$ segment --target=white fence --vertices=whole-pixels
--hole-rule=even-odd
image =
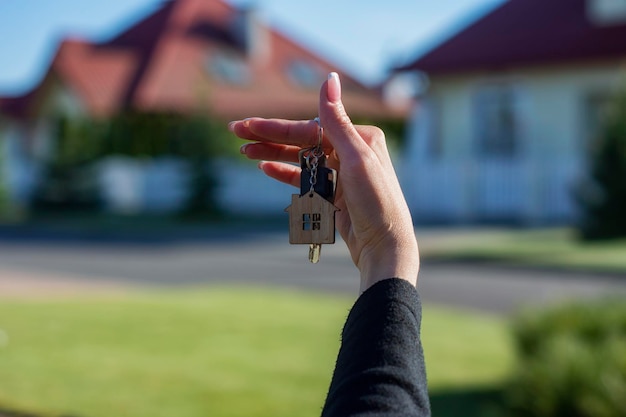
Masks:
[[[235,214],[258,215],[269,215],[280,214],[291,202],[291,194],[299,192],[296,188],[279,182],[268,177],[253,164],[230,160],[223,160],[218,162],[218,171],[220,178],[220,186],[217,193],[218,202],[223,209]]]
[[[573,192],[581,173],[581,163],[574,159],[557,161],[423,161],[412,166],[405,166],[401,171],[402,184],[410,207],[417,221],[438,221],[454,223],[463,223],[487,221],[512,221],[525,224],[546,223],[564,223],[575,220],[577,213]]]
[[[439,221],[449,223],[467,223],[485,221],[513,221],[525,224],[572,222],[578,214],[572,192],[583,171],[580,160],[564,158],[558,161],[453,161],[449,160],[425,161],[402,166],[399,173],[408,204],[417,222]],[[181,208],[189,192],[189,170],[184,161],[171,158],[162,158],[143,161],[129,158],[115,157],[100,162],[98,178],[100,189],[108,211],[118,213],[167,213]],[[217,201],[222,209],[234,214],[263,215],[279,214],[290,204],[290,196],[296,189],[268,178],[252,164],[234,160],[223,160],[217,163],[218,182]],[[36,171],[33,166],[22,164],[5,164],[7,185],[15,200],[25,200],[32,191]]]
[[[172,158],[159,158],[144,160],[122,157],[111,157],[102,161],[99,166],[99,184],[105,207],[110,212],[125,214],[131,214],[143,212],[150,213],[164,213],[174,211],[182,207],[189,192],[188,187],[188,179],[189,171],[184,161]]]
[[[139,160],[130,158],[116,157],[101,161],[99,168],[99,183],[106,209],[111,212],[129,214],[145,212],[150,213],[167,213],[181,208],[189,194],[189,169],[184,161],[171,158],[159,158],[147,160]],[[290,196],[296,189],[268,178],[252,164],[242,163],[232,160],[221,160],[216,163],[216,171],[219,183],[216,196],[218,204],[222,209],[234,214],[263,215],[280,213],[290,204]]]

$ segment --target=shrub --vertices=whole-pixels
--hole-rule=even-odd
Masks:
[[[519,317],[514,324],[514,334],[519,357],[519,363],[507,391],[507,402],[515,415],[530,417],[626,417],[626,303],[624,299],[613,299],[562,306],[548,311],[531,313]]]
[[[51,138],[50,150],[42,166],[43,174],[32,198],[31,205],[33,209],[41,211],[94,210],[98,208],[100,203],[93,163],[101,155],[101,126],[96,122],[85,119],[58,116],[54,121]]]
[[[9,215],[11,211],[11,204],[8,187],[7,188],[5,177],[6,175],[4,149],[5,151],[5,144],[3,141],[4,139],[0,135],[0,221],[6,220],[4,219],[10,216]]]
[[[215,193],[218,181],[212,162],[218,156],[238,153],[235,149],[236,142],[231,139],[225,123],[215,121],[203,115],[185,115],[155,112],[124,112],[105,120],[74,119],[60,116],[56,121],[51,154],[45,162],[43,180],[39,185],[32,202],[33,208],[47,211],[75,209],[82,210],[97,210],[101,204],[96,175],[95,162],[116,154],[138,159],[146,159],[169,156],[184,160],[190,168],[188,181],[189,197],[185,204],[184,211],[194,214],[212,213],[216,210]]]

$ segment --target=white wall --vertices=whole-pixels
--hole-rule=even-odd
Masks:
[[[592,67],[562,68],[511,71],[504,74],[479,74],[433,78],[423,107],[412,118],[407,156],[403,162],[402,181],[411,209],[420,217],[455,222],[509,218],[528,223],[555,221],[572,221],[576,216],[576,207],[571,195],[573,187],[584,172],[589,131],[585,111],[586,100],[593,94],[614,91],[620,84],[622,76],[618,64]],[[482,158],[475,154],[473,146],[475,130],[472,105],[473,95],[484,83],[508,81],[519,88],[521,100],[520,109],[522,127],[520,149],[511,159]],[[431,154],[427,143],[439,139],[441,154]]]
[[[0,134],[0,146],[2,146],[2,159],[3,179],[12,203],[19,207],[24,206],[30,200],[40,174],[39,166],[29,157],[25,142],[23,129],[16,123],[7,123]]]

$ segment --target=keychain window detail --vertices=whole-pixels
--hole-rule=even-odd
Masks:
[[[321,213],[314,213],[308,214],[303,214],[303,224],[302,231],[321,230]]]

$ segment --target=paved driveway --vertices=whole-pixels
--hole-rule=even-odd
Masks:
[[[323,247],[321,262],[314,266],[307,261],[307,246],[289,246],[285,233],[265,233],[232,235],[227,233],[198,241],[152,243],[56,241],[47,239],[27,242],[0,242],[0,294],[28,294],[46,296],[52,294],[89,290],[116,291],[127,286],[162,286],[166,287],[210,284],[251,285],[268,285],[357,295],[358,291],[358,276],[343,242]],[[527,304],[542,304],[565,298],[598,296],[604,294],[626,293],[626,279],[598,274],[573,274],[560,272],[489,267],[485,265],[432,263],[425,261],[422,266],[419,287],[425,302],[475,309],[488,312],[510,313]]]

